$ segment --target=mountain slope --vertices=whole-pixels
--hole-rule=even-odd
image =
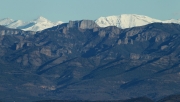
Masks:
[[[169,24],[155,23],[144,26],[125,29],[121,29],[115,26],[111,27],[101,28],[91,21],[83,21],[66,23],[44,30],[35,34],[10,34],[11,28],[0,37],[0,83],[0,92],[1,100],[5,100],[23,102],[51,99],[64,100],[117,100],[128,99],[134,97],[139,97],[146,96],[156,100],[171,94],[180,93],[180,69],[180,46],[180,25],[176,24]],[[87,23],[90,26],[83,26]],[[8,28],[0,27],[4,30]],[[87,27],[90,29],[81,29]]]

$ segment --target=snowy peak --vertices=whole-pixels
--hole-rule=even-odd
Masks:
[[[124,15],[120,15],[120,17],[121,19],[119,20],[124,21],[128,20],[129,22],[127,23],[132,22],[139,22],[137,21],[142,22],[143,19],[144,22],[151,23],[156,22],[160,22],[160,20],[154,19],[147,16],[140,15],[132,14],[122,14]]]
[[[7,25],[7,27],[12,28],[18,28],[18,27],[26,25],[26,22],[24,22],[20,20],[15,20],[17,21],[11,22],[11,23]]]
[[[54,22],[52,22],[45,18],[41,16],[39,17],[38,18],[28,22],[26,22],[19,20],[14,21],[14,20],[8,18],[0,20],[0,25],[3,25],[10,28],[21,29],[27,31],[40,31],[45,29],[50,28],[52,27],[63,23],[62,21]]]
[[[37,23],[42,22],[51,22],[49,21],[45,18],[41,16],[39,17],[33,21]]]
[[[39,17],[38,18],[34,20],[29,22],[26,28],[23,28],[23,30],[27,31],[31,30],[35,31],[39,31],[43,30],[47,28],[53,27],[54,25],[52,22],[41,16]]]
[[[0,20],[0,25],[6,25],[4,26],[8,25],[14,21],[15,20],[13,20],[9,18],[5,18]]]
[[[141,15],[129,14],[123,14],[125,15],[121,15],[119,19],[120,20],[120,24],[119,24],[121,28],[129,28],[137,26],[147,25],[147,24],[156,22],[160,22],[160,20],[155,19],[145,16]]]
[[[180,24],[180,20],[173,20],[175,19],[163,21],[157,19],[151,18],[147,16],[134,14],[121,14],[123,15],[115,16],[102,17],[98,18],[95,22],[101,27],[114,26],[116,26],[123,29],[125,28],[129,28],[133,27],[146,25],[152,23],[158,22],[165,23],[175,23]]]
[[[160,20],[154,19],[147,16],[132,14],[121,14],[123,15],[116,16],[100,17],[100,18],[96,20],[96,22],[100,27],[115,26],[125,29],[123,28],[130,28],[132,27],[145,25],[151,23],[157,22],[161,22]]]

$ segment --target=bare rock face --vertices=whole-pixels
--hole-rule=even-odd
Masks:
[[[99,27],[94,21],[90,20],[84,20],[80,21],[80,23],[79,28],[84,29],[92,29],[96,27]]]
[[[136,59],[136,60],[140,58],[140,55],[139,54],[131,53],[130,54],[130,59]]]
[[[106,31],[100,31],[98,35],[101,37],[105,37],[106,33]]]
[[[47,55],[47,56],[51,56],[51,50],[47,48],[42,48],[40,51],[40,53]]]
[[[22,34],[20,35],[29,34],[35,34],[35,32],[31,31],[25,32],[21,30],[17,29],[11,29],[0,25],[0,35],[11,35]]]
[[[2,30],[0,33],[0,35],[5,35],[5,30]]]
[[[120,38],[118,41],[118,45],[120,45],[122,42]]]
[[[67,25],[68,28],[79,27],[77,28],[86,29],[92,29],[98,27],[99,27],[94,21],[90,20],[82,20],[80,21],[69,21],[69,23]]]
[[[64,27],[62,32],[65,34],[69,33],[68,32],[68,28],[65,27],[65,29]]]
[[[21,31],[15,30],[1,30],[0,35],[11,34],[17,34]]]
[[[30,53],[29,56],[30,56],[28,60],[30,64],[35,65],[33,66],[38,66],[42,65],[42,61],[41,56],[39,52],[40,51],[34,51]]]
[[[25,43],[23,42],[19,42],[21,43],[16,44],[16,50],[21,49],[19,48],[23,48],[24,45],[25,47]]]

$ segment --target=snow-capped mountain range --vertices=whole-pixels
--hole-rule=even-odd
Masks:
[[[163,23],[175,23],[180,24],[180,19],[178,20],[173,19],[169,20],[165,20],[165,21],[160,20],[148,17],[148,16],[133,14],[121,14],[123,15],[115,16],[101,17],[96,20],[96,22],[100,27],[115,26],[116,26],[123,29],[125,28],[129,28],[133,27],[146,25],[152,23],[158,22]]]
[[[157,22],[166,23],[175,23],[180,24],[180,19],[176,20],[175,19],[165,20],[164,21],[148,17],[148,16],[133,14],[121,14],[123,15],[115,16],[101,17],[95,20],[95,21],[100,27],[115,26],[116,26],[123,29],[128,28],[139,26],[147,25],[148,24]],[[27,31],[40,31],[45,29],[50,28],[54,26],[59,25],[63,23],[62,21],[52,22],[43,17],[40,17],[36,19],[28,22],[25,22],[21,20],[14,20],[9,18],[1,19],[0,21],[0,25],[3,25],[7,27],[12,28],[21,29]]]
[[[63,23],[62,21],[52,22],[41,16],[36,19],[28,22],[25,22],[21,20],[14,20],[9,18],[1,19],[0,21],[0,25],[3,25],[10,28],[21,29],[25,31],[40,31],[45,29],[50,28],[52,27]]]

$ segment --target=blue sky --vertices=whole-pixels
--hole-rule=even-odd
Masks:
[[[19,19],[26,21],[34,19],[40,16],[42,16],[52,21],[56,21],[60,20],[66,22],[70,20],[90,19],[94,20],[102,16],[118,15],[123,14],[134,14],[145,15],[154,18],[162,20],[170,19],[172,18],[176,19],[180,19],[180,0],[0,0],[0,19],[5,18],[11,18],[16,20]]]

